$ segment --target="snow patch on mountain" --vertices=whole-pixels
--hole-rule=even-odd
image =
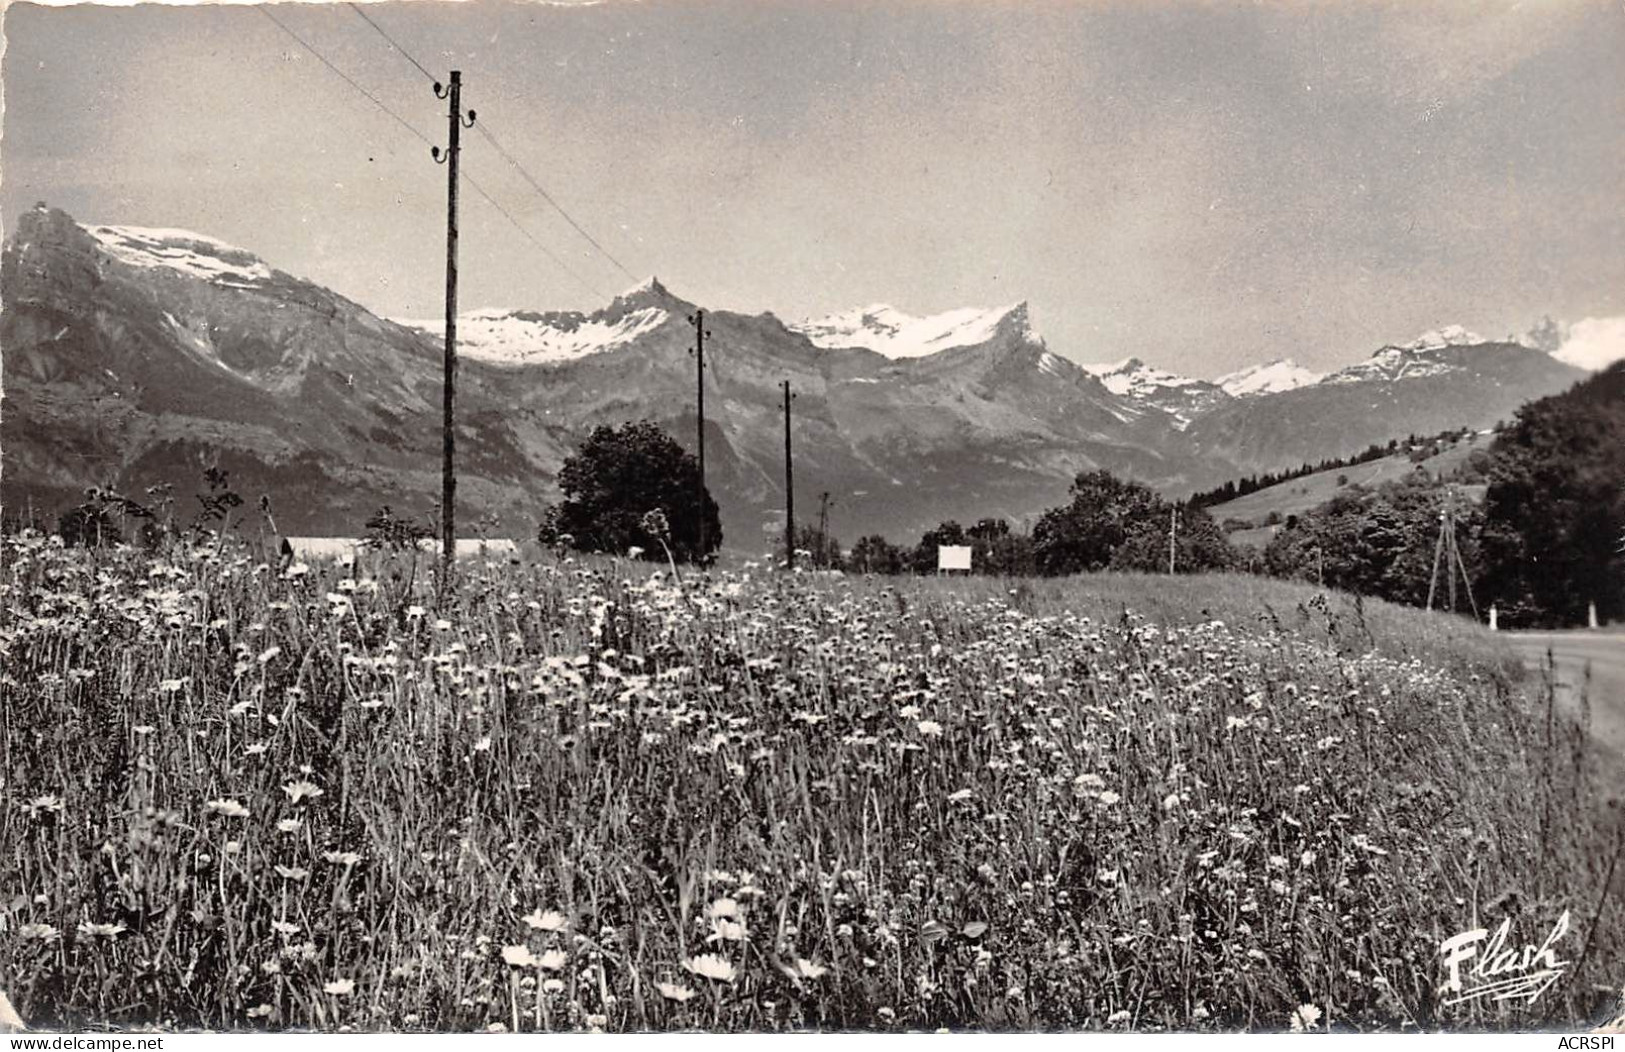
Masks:
[[[1189,378],[1150,366],[1134,356],[1116,362],[1085,364],[1081,367],[1096,376],[1107,389],[1117,395],[1135,398],[1147,398],[1158,394],[1161,389],[1188,387],[1207,384],[1205,381]]]
[[[229,365],[221,357],[219,351],[212,338],[210,327],[207,322],[199,319],[189,319],[184,322],[171,312],[165,310],[163,317],[182,348],[200,362],[213,366],[239,379],[248,379],[245,374]]]
[[[824,348],[866,348],[893,359],[922,357],[954,348],[985,343],[996,335],[1001,324],[1019,312],[1023,335],[1030,338],[1032,334],[1025,320],[1025,303],[996,309],[966,308],[924,317],[915,317],[886,304],[876,304],[790,324],[789,328],[806,336],[814,345]]]
[[[1320,381],[1326,384],[1341,384],[1380,381],[1393,381],[1445,374],[1454,371],[1455,367],[1447,363],[1416,356],[1411,348],[1389,347],[1381,350],[1365,361],[1340,369]]]
[[[1122,372],[1130,369],[1140,361],[1131,356],[1111,362],[1080,363],[1081,368],[1098,378]]]
[[[1447,374],[1458,370],[1461,366],[1449,356],[1441,356],[1438,352],[1461,347],[1470,347],[1489,343],[1485,338],[1458,325],[1449,325],[1426,333],[1407,343],[1384,346],[1368,359],[1341,369],[1325,377],[1321,382],[1327,384],[1341,384],[1380,381],[1388,382]]]
[[[1488,342],[1485,338],[1458,325],[1452,324],[1422,334],[1407,344],[1399,345],[1401,349],[1416,350],[1435,350],[1453,346],[1467,346],[1483,344]]]
[[[1223,390],[1208,381],[1187,377],[1148,365],[1138,358],[1130,357],[1114,362],[1086,364],[1081,367],[1095,376],[1108,391],[1126,400],[1130,406],[1138,404],[1159,410],[1169,416],[1175,430],[1185,431],[1197,417],[1228,397]]]
[[[670,315],[656,306],[631,311],[612,321],[570,313],[542,314],[524,311],[483,309],[458,315],[458,351],[467,357],[499,365],[550,364],[575,360],[625,345],[662,324]],[[400,324],[443,339],[444,320],[398,320]]]
[[[1218,386],[1233,397],[1248,397],[1292,390],[1319,382],[1322,375],[1299,365],[1291,359],[1278,359],[1265,363],[1252,365],[1218,378],[1215,382]]]
[[[210,237],[186,230],[121,226],[93,226],[85,228],[107,255],[125,264],[146,269],[161,268],[172,270],[207,281],[266,281],[272,278],[272,271],[250,252]]]

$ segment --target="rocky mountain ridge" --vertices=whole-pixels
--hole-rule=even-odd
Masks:
[[[1246,471],[1344,453],[1399,434],[1494,423],[1526,398],[1564,388],[1582,372],[1530,349],[1504,345],[1386,348],[1344,380],[1308,382],[1289,367],[1224,383],[1189,380],[1129,360],[1098,374],[1048,347],[1022,305],[917,318],[879,306],[789,325],[774,316],[709,310],[707,461],[729,545],[756,551],[782,523],[780,380],[796,391],[794,440],[801,507],[830,492],[832,529],[848,540],[873,531],[907,539],[942,519],[1001,515],[1019,522],[1062,500],[1075,473],[1101,466],[1179,495]],[[245,496],[268,495],[284,532],[353,533],[377,506],[428,516],[439,493],[439,321],[400,324],[214,239],[181,231],[79,225],[63,212],[37,208],[23,217],[0,259],[0,328],[6,396],[0,499],[9,515],[53,516],[92,484],[134,493],[161,481],[183,488],[209,465],[224,467]],[[530,533],[554,490],[557,466],[594,425],[648,417],[688,445],[694,440],[691,304],[653,278],[593,312],[473,311],[459,319],[459,516],[511,536]]]

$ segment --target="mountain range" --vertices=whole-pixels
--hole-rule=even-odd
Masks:
[[[1022,303],[917,318],[882,303],[802,322],[722,310],[707,311],[707,463],[729,546],[761,551],[783,524],[781,380],[791,381],[798,505],[810,519],[828,492],[831,530],[849,542],[868,532],[908,541],[939,521],[1000,515],[1019,523],[1062,501],[1077,472],[1103,467],[1177,496],[1239,476],[1347,454],[1392,437],[1495,424],[1527,400],[1565,389],[1586,373],[1544,352],[1451,328],[1380,349],[1370,358],[1323,376],[1282,359],[1209,381],[1180,377],[1132,358],[1088,367],[1048,347]],[[441,322],[393,321],[232,246],[189,231],[85,225],[42,205],[22,216],[0,256],[0,342],[4,355],[0,496],[6,515],[49,523],[93,485],[134,496],[163,481],[188,494],[206,467],[221,467],[250,502],[265,494],[282,533],[353,534],[380,505],[426,517],[439,497]],[[592,312],[478,310],[459,316],[458,454],[460,523],[507,536],[528,536],[555,493],[557,468],[594,425],[650,418],[690,447],[695,435],[692,304],[652,278]]]

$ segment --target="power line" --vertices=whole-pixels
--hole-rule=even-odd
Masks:
[[[556,254],[545,246],[520,224],[509,211],[500,204],[469,175],[463,172],[460,177],[538,249],[581,286],[603,300],[609,296],[582,277]]]
[[[427,77],[432,82],[439,83],[438,78],[402,47],[373,19],[369,16],[354,2],[347,5],[377,32],[398,52]]]
[[[343,71],[306,40],[273,15],[262,5],[255,5],[258,10],[313,55],[328,69],[425,144],[433,148],[438,145]],[[599,298],[607,298],[605,294],[583,278],[561,258],[544,245],[519,223],[517,219],[469,175],[462,173],[458,178],[466,183],[541,252],[579,284]]]
[[[631,280],[637,280],[636,276],[587,231],[494,136],[482,121],[474,127],[526,181],[568,224],[623,274]],[[383,38],[396,51],[432,82],[439,82],[433,73],[407,51],[385,30],[353,2],[347,5]]]
[[[313,46],[270,12],[265,5],[256,5],[255,9],[276,24],[281,30],[299,43],[330,70],[402,126],[430,147],[437,145],[420,131],[392,110],[388,106],[346,74],[323,55]]]
[[[637,280],[635,275],[610,253],[565,210],[494,136],[482,123],[476,126],[476,130],[492,145],[503,158],[507,160],[546,202],[554,208],[565,221],[629,279]]]

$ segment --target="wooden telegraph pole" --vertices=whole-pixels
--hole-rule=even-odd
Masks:
[[[791,402],[794,396],[791,391],[789,381],[782,381],[784,425],[786,518],[785,535],[787,569],[794,571],[795,566],[795,554],[793,480],[791,441]]]
[[[1434,559],[1427,600],[1427,610],[1433,609],[1441,567],[1445,575],[1451,613],[1456,611],[1457,604],[1456,578],[1459,573],[1467,594],[1467,598],[1475,620],[1479,617],[1471,586],[1471,581],[1457,542],[1455,516],[1455,491],[1453,486],[1446,490],[1444,505],[1440,515],[1440,531],[1436,542]]]
[[[454,422],[456,354],[457,289],[457,205],[459,174],[460,130],[465,127],[460,107],[461,71],[452,70],[448,88],[436,81],[434,88],[437,98],[448,98],[448,148],[431,147],[435,162],[448,165],[448,200],[443,409],[442,548],[442,589],[449,583],[455,548],[455,517]],[[473,127],[476,113],[469,110],[466,127]]]
[[[697,456],[699,471],[698,492],[696,496],[696,507],[699,518],[699,552],[697,558],[702,563],[706,561],[708,534],[705,501],[706,494],[705,419],[704,397],[705,339],[708,333],[705,327],[705,311],[700,307],[687,319],[695,327],[696,339],[694,354],[696,361],[697,407]]]
[[[815,557],[815,567],[824,568],[828,566],[828,554],[827,527],[829,507],[835,502],[831,500],[831,494],[826,491],[821,493],[818,534],[818,551]]]
[[[1172,507],[1170,512],[1169,548],[1168,555],[1168,571],[1170,575],[1175,574],[1176,566],[1176,543],[1178,519],[1178,512],[1177,507]]]

